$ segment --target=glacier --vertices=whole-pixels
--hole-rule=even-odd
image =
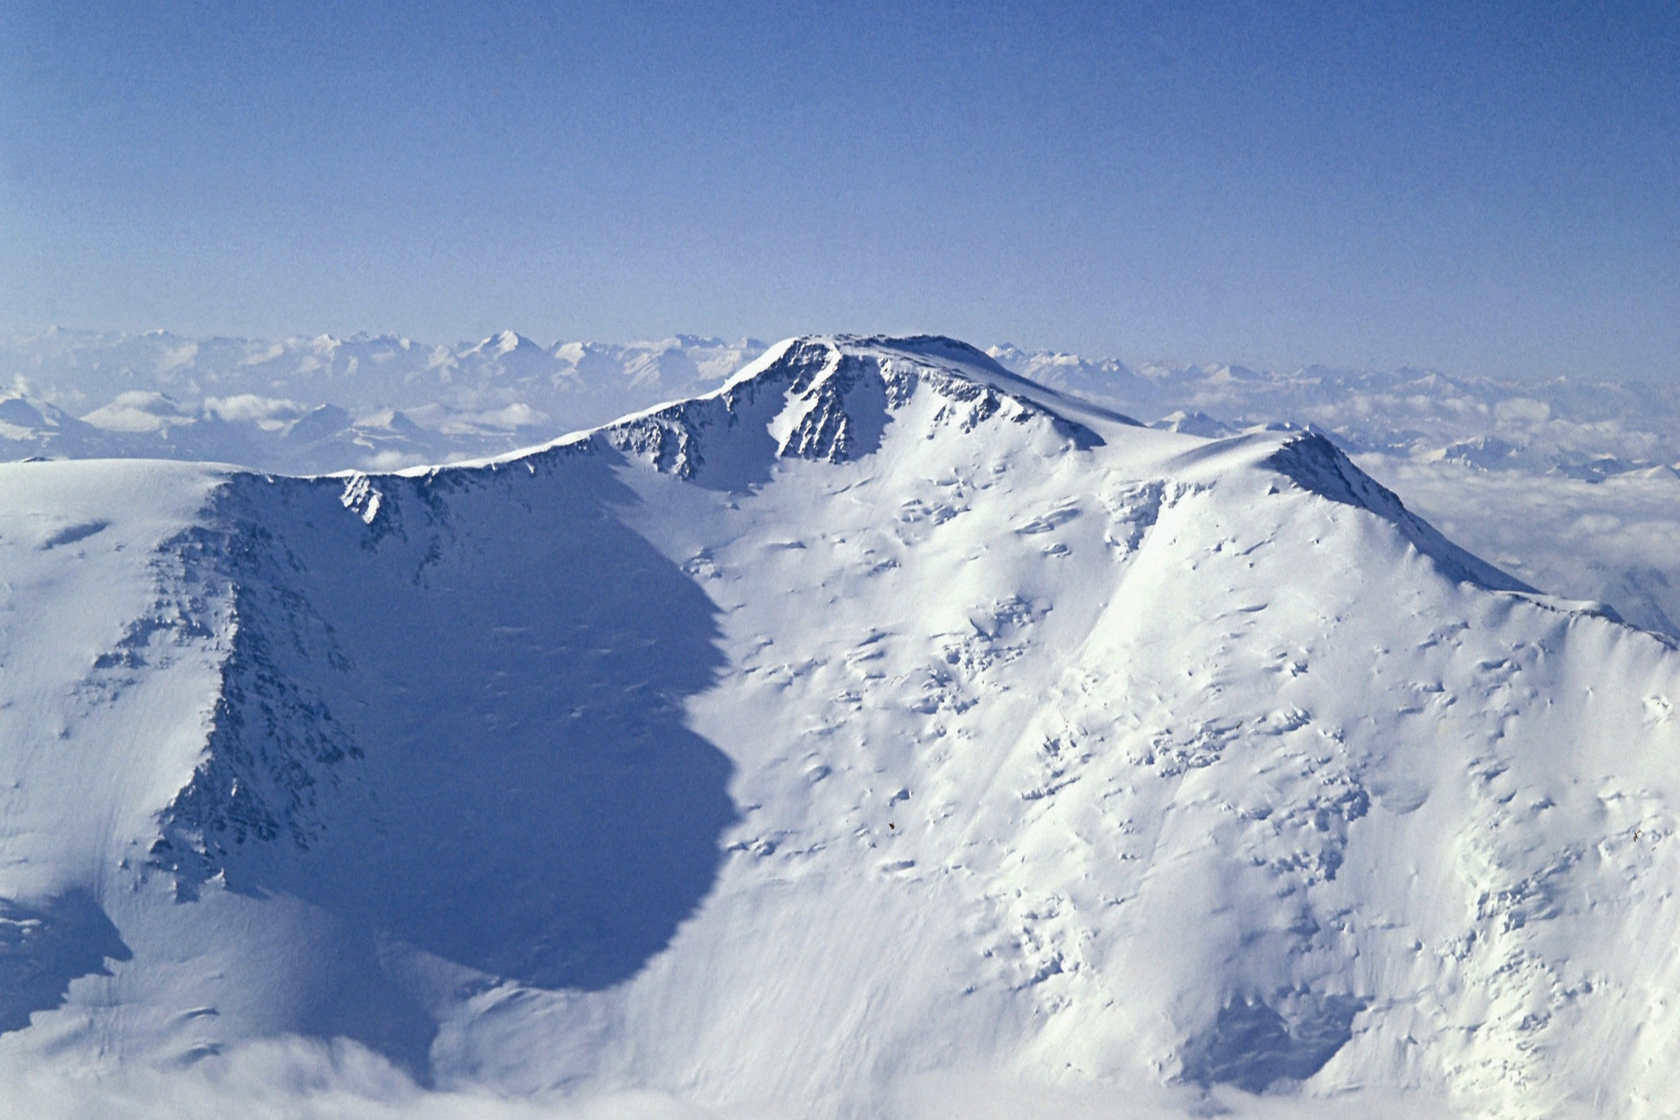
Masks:
[[[1258,428],[1212,437],[1157,427],[1019,375],[982,351],[947,339],[816,336],[775,344],[713,390],[530,448],[444,466],[299,478],[197,462],[95,460],[0,463],[0,1061],[97,1081],[141,1069],[176,1085],[267,1053],[281,1082],[316,1076],[295,1046],[325,1045],[390,1098],[723,1116],[1309,1115],[1317,1107],[1399,1115],[1662,1117],[1673,1090],[1675,812],[1679,656],[1667,636],[1626,625],[1605,604],[1556,598],[1451,543],[1320,434]]]

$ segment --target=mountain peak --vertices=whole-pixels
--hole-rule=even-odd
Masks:
[[[830,374],[849,362],[862,364],[882,376],[909,371],[969,383],[996,391],[1077,424],[1091,419],[1100,423],[1139,424],[1130,417],[1073,397],[1011,372],[986,352],[961,340],[935,335],[896,336],[835,334],[798,336],[772,345],[759,359],[740,370],[723,386],[723,393],[753,380],[769,377],[773,379],[795,368],[807,372],[828,367]]]
[[[482,354],[492,357],[504,357],[519,351],[539,351],[543,349],[535,343],[512,329],[505,329],[486,338],[466,349],[465,354]]]
[[[956,340],[933,336],[812,335],[787,339],[773,346],[711,393],[636,413],[592,432],[565,437],[557,445],[596,437],[682,478],[699,478],[703,465],[708,483],[730,489],[761,483],[775,459],[858,460],[876,451],[889,424],[909,422],[923,427],[931,439],[936,431],[953,427],[965,433],[996,418],[1032,425],[1051,435],[1055,446],[1092,447],[1106,443],[1105,430],[1143,427],[1129,418],[1014,375],[978,349]]]

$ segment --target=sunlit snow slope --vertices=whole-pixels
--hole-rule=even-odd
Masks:
[[[1149,429],[1011,375],[978,351],[943,339],[816,339],[781,343],[714,393],[498,461],[402,475],[291,479],[158,461],[0,465],[0,1052],[85,1055],[89,1064],[215,1062],[243,1041],[285,1034],[355,1039],[431,1084],[516,1094],[652,1088],[725,1115],[926,1116],[976,1083],[1050,1103],[1060,1099],[1195,1110],[1265,1094],[1407,1093],[1479,1116],[1669,1115],[1679,1074],[1675,811],[1680,794],[1680,656],[1590,607],[1543,598],[1441,539],[1320,437],[1278,432],[1215,441]]]

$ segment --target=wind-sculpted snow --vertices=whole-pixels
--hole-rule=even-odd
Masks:
[[[711,393],[500,459],[442,469],[302,480],[173,465],[31,463],[1,469],[1,618],[0,916],[18,924],[68,914],[1,963],[0,1062],[75,1053],[118,1085],[148,1069],[173,1086],[319,1083],[337,1076],[440,1111],[491,1097],[612,1112],[622,1093],[725,1116],[1312,1115],[1317,1110],[1476,1116],[1663,1115],[1679,1068],[1665,1017],[1680,988],[1674,942],[1680,653],[1654,636],[1538,594],[1450,544],[1324,439],[1286,430],[1215,439],[1147,428],[1017,378],[960,343],[817,337],[778,345]]]

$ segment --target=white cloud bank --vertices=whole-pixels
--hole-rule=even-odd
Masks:
[[[425,1090],[378,1055],[357,1044],[288,1038],[244,1044],[186,1067],[164,1068],[133,1065],[102,1071],[12,1056],[0,1060],[0,1120],[179,1120],[183,1118],[236,1117],[240,1120],[776,1120],[779,1114],[749,1107],[715,1111],[668,1093],[638,1090],[579,1097],[556,1093],[515,1100],[475,1089]],[[909,1075],[887,1086],[866,1111],[885,1120],[1158,1120],[1218,1116],[1233,1120],[1451,1120],[1459,1114],[1441,1100],[1356,1091],[1319,1099],[1295,1095],[1255,1096],[1222,1086],[1210,1093],[1145,1086],[1029,1084],[1010,1080],[986,1069]]]

